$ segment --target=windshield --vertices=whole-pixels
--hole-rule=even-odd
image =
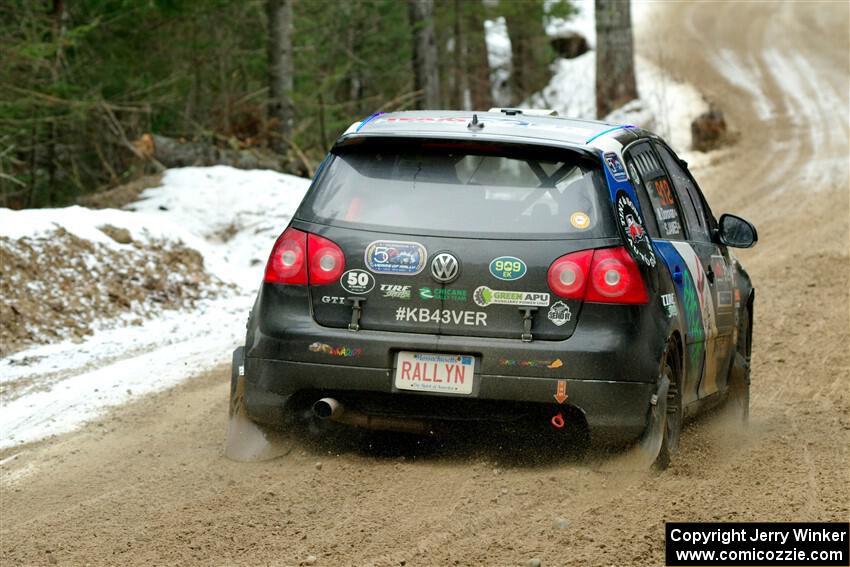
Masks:
[[[304,220],[339,226],[414,234],[472,234],[495,237],[593,238],[613,235],[612,219],[600,197],[604,190],[604,179],[596,161],[569,150],[493,143],[394,141],[366,143],[337,151],[317,184],[308,195],[296,216]]]

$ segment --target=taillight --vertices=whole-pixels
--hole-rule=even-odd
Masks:
[[[287,228],[281,236],[277,239],[267,262],[264,278],[265,282],[270,283],[303,285],[307,285],[307,264],[306,260],[307,246],[307,234],[292,228]]]
[[[547,278],[550,289],[557,295],[564,298],[580,300],[584,298],[585,288],[592,258],[594,254],[593,250],[585,250],[562,256],[552,263],[548,271]]]
[[[264,281],[270,283],[297,285],[306,285],[308,282],[313,285],[324,285],[337,281],[344,270],[344,256],[342,250],[333,242],[327,239],[313,234],[309,234],[290,227],[277,240],[273,248],[266,267]]]
[[[588,250],[571,253],[561,257],[554,261],[548,271],[548,283],[551,290],[560,297],[590,302],[626,304],[642,304],[648,302],[648,296],[643,279],[637,265],[624,247]]]
[[[644,282],[636,263],[624,247],[595,250],[591,267],[590,285],[588,286],[585,301],[591,302],[629,304],[644,304],[648,302],[648,296]]]
[[[307,247],[309,259],[309,281],[311,285],[325,285],[338,280],[344,270],[344,254],[337,244],[325,238],[309,233]]]

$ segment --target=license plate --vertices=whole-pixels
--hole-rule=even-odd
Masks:
[[[474,357],[467,355],[460,355],[401,351],[398,355],[395,376],[395,385],[397,389],[438,393],[461,394],[471,394],[473,389]]]

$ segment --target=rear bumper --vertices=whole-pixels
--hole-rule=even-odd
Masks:
[[[439,409],[444,405],[476,407],[483,403],[500,411],[520,410],[532,406],[552,417],[561,407],[555,400],[559,379],[566,382],[567,405],[582,412],[594,440],[602,442],[625,442],[635,439],[644,431],[658,374],[658,364],[666,342],[666,330],[659,325],[660,318],[648,315],[643,307],[584,304],[575,332],[568,340],[558,341],[506,339],[395,332],[363,329],[356,332],[317,325],[311,316],[306,287],[263,285],[249,324],[245,366],[247,411],[254,420],[280,424],[287,419],[288,410],[310,398],[314,401],[325,396],[353,396],[370,397],[388,407],[402,400],[414,400],[417,410],[427,413],[429,405],[439,419]],[[477,358],[473,392],[468,396],[425,394],[394,390],[393,382],[396,354],[401,350],[471,355]]]
[[[288,413],[327,395],[363,400],[364,395],[372,399],[371,413],[392,415],[397,414],[446,420],[502,418],[513,413],[520,417],[533,406],[552,415],[565,409],[554,400],[558,379],[475,374],[475,393],[471,396],[455,396],[428,394],[395,390],[392,369],[357,367],[250,358],[246,362],[246,405],[249,416],[259,422],[284,423]],[[645,430],[654,384],[638,382],[566,379],[567,406],[577,409],[583,414],[594,442],[623,443],[636,439]],[[469,408],[468,412],[456,413],[452,411],[465,406]]]

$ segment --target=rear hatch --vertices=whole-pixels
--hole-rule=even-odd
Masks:
[[[618,244],[599,159],[587,154],[562,148],[473,141],[374,139],[335,149],[331,160],[297,212],[295,223],[299,228],[331,240],[339,246],[345,258],[345,271],[337,282],[310,288],[313,316],[320,325],[346,328],[352,321],[352,298],[360,298],[362,308],[358,322],[361,329],[517,339],[530,331],[535,340],[564,340],[572,334],[580,314],[581,301],[558,298],[549,287],[546,274],[553,261],[570,252]]]

